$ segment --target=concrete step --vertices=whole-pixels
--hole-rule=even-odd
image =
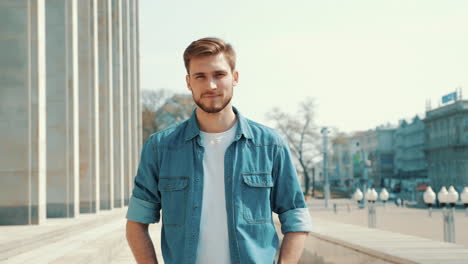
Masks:
[[[82,215],[78,218],[72,219],[49,219],[44,225],[34,226],[4,226],[0,227],[0,262],[11,263],[68,263],[72,264],[85,263],[109,263],[116,254],[126,246],[125,233],[125,218],[126,208],[122,209],[115,209],[111,211],[105,211],[92,215]]]

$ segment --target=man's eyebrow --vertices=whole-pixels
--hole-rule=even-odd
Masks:
[[[197,76],[201,75],[205,75],[205,73],[201,72],[195,72],[197,73],[193,73],[192,75]]]

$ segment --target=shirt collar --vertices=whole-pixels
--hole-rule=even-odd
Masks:
[[[252,139],[252,131],[249,124],[248,123],[247,119],[245,119],[235,107],[233,107],[233,111],[237,116],[238,121],[235,140],[236,140],[240,139],[242,135],[246,138],[248,139]],[[190,140],[194,138],[200,134],[200,131],[197,119],[196,118],[196,109],[194,109],[191,116],[188,120],[188,124],[186,129],[185,132],[185,139],[186,141]]]

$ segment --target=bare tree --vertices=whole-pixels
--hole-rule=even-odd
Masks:
[[[161,89],[157,90],[142,90],[141,94],[141,98],[142,108],[145,109],[155,112],[162,106],[171,95],[171,94],[168,90],[164,89]]]
[[[313,195],[315,195],[315,177],[311,177],[313,173],[313,160],[321,154],[321,141],[318,127],[315,123],[315,105],[314,100],[310,98],[306,98],[303,102],[300,103],[298,111],[294,114],[289,114],[276,107],[267,115],[268,119],[274,122],[274,126],[286,139],[292,153],[296,158],[304,177],[305,193],[308,193],[311,178],[312,178],[313,191]]]
[[[143,140],[145,141],[150,135],[171,125],[189,118],[191,113],[195,106],[191,95],[187,94],[173,94],[167,90],[162,89],[160,90],[143,90],[141,99],[142,101],[142,112],[143,134]]]
[[[157,125],[155,121],[155,113],[164,103],[169,97],[170,93],[168,90],[162,89],[160,90],[142,90],[141,94],[142,112],[142,122],[143,142],[145,142],[148,137],[153,133],[158,130]]]
[[[183,121],[189,118],[195,106],[194,102],[190,94],[176,94],[166,100],[166,101],[155,113],[155,119],[157,130],[160,130],[182,121]]]

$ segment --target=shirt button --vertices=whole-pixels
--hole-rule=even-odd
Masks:
[[[197,209],[198,207],[198,205],[196,205],[192,208]]]
[[[199,180],[199,178],[195,178],[195,181],[198,182]]]
[[[195,238],[197,236],[194,234],[192,234],[192,238]]]

